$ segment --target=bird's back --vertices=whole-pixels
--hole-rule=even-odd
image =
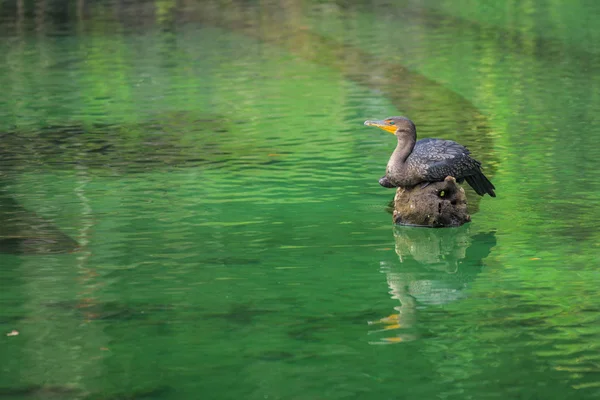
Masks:
[[[411,174],[423,181],[438,181],[442,180],[449,175],[459,179],[472,174],[479,170],[480,163],[469,156],[470,152],[467,148],[451,140],[437,139],[428,139],[430,138],[417,141],[413,150],[406,161],[407,167]]]

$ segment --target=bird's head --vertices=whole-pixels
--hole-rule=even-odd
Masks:
[[[413,122],[409,119],[405,117],[399,116],[394,117],[389,117],[385,119],[381,120],[369,120],[365,121],[364,125],[370,126],[374,126],[386,131],[392,134],[398,135],[405,134],[416,134],[416,128]]]

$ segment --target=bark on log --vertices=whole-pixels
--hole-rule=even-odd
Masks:
[[[454,177],[449,176],[442,182],[434,182],[425,187],[418,185],[412,188],[397,188],[394,203],[393,221],[397,224],[432,227],[454,227],[462,225],[471,220],[470,216],[467,211],[467,199],[464,191],[457,183]]]

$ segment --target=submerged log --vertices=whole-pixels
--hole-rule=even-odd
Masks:
[[[467,211],[467,199],[464,191],[457,183],[454,177],[448,176],[444,181],[431,183],[425,187],[418,185],[412,188],[397,188],[394,203],[393,221],[397,224],[432,227],[454,227],[462,225],[471,220],[470,216]]]

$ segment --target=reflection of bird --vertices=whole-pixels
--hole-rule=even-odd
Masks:
[[[496,244],[494,232],[471,234],[468,225],[454,230],[412,229],[400,226],[394,228],[395,249],[403,266],[402,271],[391,271],[387,275],[389,286],[397,289],[402,286],[406,286],[407,292],[421,304],[425,305],[444,304],[461,299],[466,295],[465,289],[473,282],[481,271],[483,266],[481,261],[487,258]]]
[[[369,323],[373,325],[384,326],[383,329],[369,332],[373,334],[395,330],[396,334],[370,343],[375,344],[385,344],[409,341],[418,338],[418,312],[429,306],[438,306],[461,300],[469,295],[468,288],[481,272],[484,264],[483,260],[487,258],[496,244],[495,232],[471,234],[469,226],[464,226],[453,230],[438,229],[417,229],[399,226],[394,228],[395,246],[402,268],[395,268],[390,262],[381,262],[381,271],[385,273],[392,297],[400,302],[400,306],[393,307],[397,313]]]
[[[473,189],[480,195],[488,194],[495,198],[494,186],[480,170],[480,162],[469,156],[470,152],[463,146],[453,141],[440,139],[423,139],[416,142],[416,127],[412,121],[404,117],[390,117],[383,120],[371,121],[366,121],[365,125],[378,127],[397,136],[398,143],[388,163],[385,176],[380,179],[380,184],[385,187],[412,187],[418,184],[443,181],[447,176],[453,176],[459,182],[466,180]]]

